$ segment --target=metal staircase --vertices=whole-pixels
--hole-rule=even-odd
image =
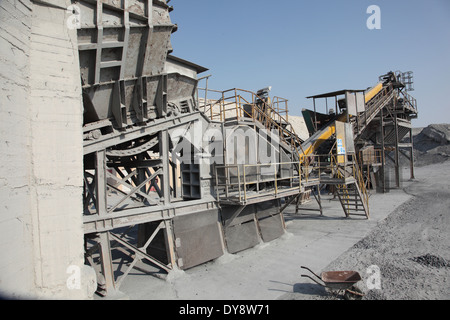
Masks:
[[[385,86],[371,99],[366,103],[365,111],[361,113],[356,117],[352,117],[351,120],[353,124],[353,128],[355,140],[355,142],[366,128],[369,123],[376,117],[378,113],[394,99],[395,93],[394,87],[390,84]]]
[[[354,155],[350,155],[351,161],[347,162],[344,164],[339,164],[334,156],[331,157],[332,161],[331,162],[332,174],[331,178],[321,178],[321,183],[325,183],[331,185],[335,185],[336,189],[336,193],[347,218],[352,215],[361,216],[365,216],[368,220],[369,216],[369,195],[365,185],[362,173],[356,161],[356,157]]]
[[[367,204],[363,199],[364,197],[358,184],[356,181],[352,183],[337,185],[336,192],[346,216],[355,215],[364,216],[369,219],[369,213],[368,209]]]

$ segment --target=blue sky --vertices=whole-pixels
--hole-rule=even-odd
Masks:
[[[363,89],[377,84],[378,76],[392,70],[413,71],[415,91],[411,92],[418,102],[419,118],[412,123],[417,127],[435,123],[450,123],[450,104],[447,96],[450,91],[450,0],[394,0],[386,1],[346,0],[335,1],[325,0],[308,1],[290,0],[280,1],[258,0],[173,0],[168,3],[174,7],[171,17],[173,23],[178,24],[178,31],[172,35],[173,54],[210,69],[206,74],[212,74],[209,83],[210,88],[221,90],[239,88],[254,91],[267,86],[272,86],[271,96],[279,96],[289,100],[290,114],[301,115],[302,108],[312,108],[312,101],[305,98],[311,95],[344,89]],[[365,24],[370,15],[366,11],[370,5],[377,5],[381,10],[381,30],[369,30]]]

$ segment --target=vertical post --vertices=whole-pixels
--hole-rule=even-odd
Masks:
[[[316,132],[317,130],[317,120],[316,111],[315,98],[313,98],[313,102],[314,114],[314,128]]]
[[[245,203],[247,201],[246,186],[246,166],[244,163],[243,168],[243,177],[244,193],[244,199]]]
[[[235,94],[234,103],[235,101],[236,115],[237,121],[241,120],[240,119],[240,98],[239,96],[239,101],[238,103],[238,98],[237,91],[238,90],[234,89]],[[238,105],[239,103],[239,107]]]
[[[335,96],[335,113],[338,114],[340,110],[338,112],[338,107],[337,96]]]
[[[261,165],[256,165],[256,170],[257,168],[256,173],[257,177],[256,186],[256,190],[258,194],[259,192],[259,185],[260,181],[261,169]]]
[[[96,187],[95,185],[96,191],[96,206],[97,214],[101,216],[107,214],[107,208],[106,179],[106,150],[101,150],[96,152],[95,175]]]
[[[399,146],[398,125],[398,121],[396,109],[397,103],[396,98],[394,98],[394,103],[393,107],[394,115],[394,123],[395,143],[395,171],[396,187],[400,189],[400,182],[399,161]]]
[[[103,216],[107,214],[106,172],[106,150],[101,150],[96,152],[95,175],[96,173],[96,206],[98,216]],[[100,250],[101,270],[104,277],[106,294],[112,291],[115,291],[115,285],[112,264],[112,259],[110,249],[109,232],[101,232],[98,237],[98,242],[100,246]]]
[[[207,99],[208,87],[208,83],[209,77],[207,77],[206,80],[205,89],[204,108],[204,112],[206,112]],[[213,120],[212,111],[212,106],[210,107],[211,113],[211,120]]]
[[[410,179],[415,179],[414,172],[414,155],[413,138],[413,130],[411,126],[410,131]]]
[[[348,101],[346,100],[347,105],[346,108],[346,122],[349,123],[350,121],[349,109],[348,105]],[[346,96],[347,98],[347,93]]]
[[[125,75],[125,59],[126,61],[128,47],[130,30],[129,13],[128,6],[129,8],[128,0],[123,0],[124,9],[125,9],[123,13],[124,15],[124,25],[125,29],[124,32],[124,36],[122,52],[122,60],[120,66],[120,79],[124,79]],[[141,77],[143,73],[139,73],[137,76]]]
[[[170,220],[166,220],[164,221],[165,231],[164,233],[166,245],[166,251],[169,264],[170,262],[171,268],[172,270],[177,269],[176,259],[174,246],[173,233],[172,225]]]
[[[225,182],[225,195],[227,199],[229,196],[229,186],[231,183],[231,181],[229,171],[230,168],[226,166],[224,166]]]
[[[318,201],[320,212],[321,217],[323,215],[323,211],[321,203],[321,197],[320,182],[317,186]]]
[[[289,114],[288,105],[288,100],[285,100],[286,112],[286,121],[289,122],[289,116],[288,112]]]
[[[360,119],[358,109],[357,92],[355,92],[354,95],[355,101],[356,115],[357,131],[359,134],[360,130]]]
[[[99,234],[98,242],[100,246],[100,251],[99,249],[100,254],[101,266],[102,273],[104,277],[105,283],[104,282],[106,294],[107,295],[110,293],[115,291],[115,285],[113,269],[112,264],[112,259],[110,247],[110,241],[108,232],[103,232]]]
[[[381,170],[382,178],[382,192],[384,193],[386,192],[385,181],[385,149],[384,134],[384,130],[383,109],[381,109],[380,112],[380,123],[381,137],[381,141],[382,147],[381,151],[382,171]]]
[[[278,165],[274,164],[274,175],[275,191],[275,195],[276,197],[278,193],[277,184],[277,166]]]
[[[239,165],[237,165],[238,182],[239,198],[239,202],[241,202],[241,183],[240,174]],[[227,197],[228,199],[228,196]]]
[[[219,178],[218,173],[217,166],[215,166],[215,174],[216,190],[216,197],[218,202],[220,200],[219,191],[219,186],[218,182]]]
[[[222,92],[222,100],[220,102],[220,121],[222,122],[224,121],[225,109],[224,111],[225,105],[224,96],[224,92]]]
[[[97,85],[100,81],[101,58],[102,54],[103,31],[103,21],[102,17],[103,9],[103,2],[98,0],[97,5],[96,19],[97,21],[97,45],[96,52],[95,73],[95,82]]]
[[[137,178],[138,184],[139,184],[143,183],[146,179],[146,169],[142,168],[137,168]],[[138,162],[145,160],[143,154],[138,154],[137,157]],[[147,194],[147,188],[145,183],[140,190],[142,192],[145,194]],[[139,166],[139,165],[140,164],[136,165]]]
[[[159,136],[160,142],[160,157],[162,161],[163,167],[163,174],[161,178],[162,188],[164,200],[164,205],[168,205],[170,202],[170,185],[169,181],[170,177],[169,170],[169,159],[168,132],[167,130],[161,131]]]

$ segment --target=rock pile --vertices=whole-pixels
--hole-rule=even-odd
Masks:
[[[411,260],[428,267],[432,267],[439,268],[450,267],[450,263],[446,261],[447,260],[443,258],[438,256],[432,255],[427,253],[427,254],[420,256],[412,258],[411,259]]]
[[[450,143],[450,124],[432,124],[422,130],[422,133],[429,138],[441,144],[445,144]]]
[[[414,136],[415,162],[416,166],[420,166],[437,163],[442,163],[450,158],[450,124],[433,124],[422,129],[419,133]]]

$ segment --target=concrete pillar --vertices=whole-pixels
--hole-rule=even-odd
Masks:
[[[3,92],[0,96],[1,105],[0,180],[1,211],[0,216],[0,291],[6,297],[39,297],[61,299],[85,299],[91,297],[95,288],[95,272],[84,265],[82,213],[83,167],[82,118],[83,113],[76,34],[76,30],[68,28],[66,22],[70,15],[65,9],[70,5],[70,1],[60,0],[49,0],[52,6],[26,0],[1,0],[0,5],[0,44],[1,51],[0,68],[0,81]]]
[[[32,15],[32,2],[25,0],[20,2],[11,0],[1,0],[0,5],[0,152],[0,295],[16,297],[30,295],[34,288],[33,260],[32,234],[30,192],[31,155],[30,148],[30,130],[31,126],[29,110],[30,42]]]

